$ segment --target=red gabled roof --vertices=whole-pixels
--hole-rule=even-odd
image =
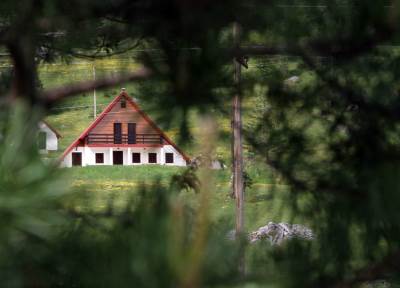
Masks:
[[[57,138],[62,138],[61,134],[59,134],[59,132],[46,121],[45,120],[41,120],[41,122],[45,124],[49,129],[55,133]]]
[[[71,145],[65,150],[60,159],[62,160],[72,149],[78,145],[80,141],[84,139],[89,133],[93,129],[96,127],[96,126],[105,116],[118,102],[123,96],[127,101],[131,103],[140,115],[161,135],[167,143],[171,145],[183,156],[185,160],[189,162],[190,158],[161,130],[151,119],[148,115],[139,108],[138,104],[131,99],[125,91],[122,91],[103,111],[83,132],[77,139],[73,141]]]

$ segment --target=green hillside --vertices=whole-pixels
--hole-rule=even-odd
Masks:
[[[94,79],[93,67],[95,67],[96,78],[116,73],[120,73],[128,69],[134,69],[138,66],[127,56],[125,57],[116,57],[109,59],[96,60],[95,62],[82,60],[76,60],[70,63],[61,63],[41,65],[39,71],[41,83],[44,88],[56,87],[60,85],[66,85],[80,81]],[[67,99],[52,109],[46,120],[59,131],[62,136],[59,143],[59,151],[50,155],[52,157],[58,157],[64,149],[93,121],[93,91]],[[217,118],[220,135],[219,141],[217,147],[217,155],[226,163],[230,163],[230,140],[229,136],[230,130],[230,120],[229,116],[218,113]],[[143,110],[152,117],[160,127],[164,129],[165,125],[162,121],[158,121],[159,111],[146,104],[146,95],[140,95],[135,84],[127,84],[122,86],[127,89],[128,94],[136,99]],[[116,87],[115,88],[96,91],[97,105],[97,115],[120,93],[120,88]],[[254,108],[260,103],[254,103],[254,99],[244,103],[244,124],[248,123]],[[178,141],[179,126],[171,126],[166,129],[166,133],[175,141]],[[190,118],[190,128],[195,135],[197,129],[196,120],[196,114],[194,111]],[[191,155],[195,154],[193,147],[189,146],[184,149]],[[227,104],[227,112],[230,108],[228,102]]]

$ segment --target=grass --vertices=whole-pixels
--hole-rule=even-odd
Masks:
[[[148,187],[156,183],[168,188],[171,176],[183,172],[185,168],[146,165],[148,166],[141,166],[126,167],[116,166],[88,167],[76,167],[65,170],[65,177],[71,180],[70,184],[75,192],[70,198],[70,204],[79,210],[102,211],[111,208],[115,210],[122,209],[127,201],[135,198],[139,187]],[[246,190],[245,216],[247,229],[254,229],[265,224],[270,221],[288,221],[291,216],[285,208],[285,200],[288,190],[288,186],[277,184],[256,182]],[[217,170],[214,174],[216,185],[211,194],[211,214],[214,221],[224,221],[227,226],[234,227],[234,218],[235,202],[230,196],[230,173],[226,170]],[[196,206],[198,195],[193,191],[182,190],[179,195],[187,203],[192,206]]]

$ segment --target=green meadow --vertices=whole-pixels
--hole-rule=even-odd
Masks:
[[[138,195],[138,190],[149,188],[156,184],[168,188],[171,184],[171,177],[183,172],[185,168],[154,166],[143,166],[125,167],[117,166],[85,167],[77,167],[65,169],[64,173],[73,191],[67,198],[69,205],[73,205],[73,208],[84,211],[99,212],[110,210],[116,211],[123,210],[127,201],[135,200]],[[268,183],[260,178],[257,182],[253,183],[251,187],[246,189],[246,200],[245,214],[246,228],[250,230],[255,229],[271,221],[288,221],[292,218],[285,207],[285,199],[288,195],[288,187],[282,184],[274,183]],[[230,174],[228,170],[220,170],[213,173],[215,185],[210,194],[211,214],[214,221],[225,221],[230,227],[234,228],[234,215],[235,201],[230,196]],[[196,208],[199,195],[193,190],[183,190],[177,195],[191,206]]]

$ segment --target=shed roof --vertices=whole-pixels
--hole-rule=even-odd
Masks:
[[[61,134],[52,126],[46,121],[45,120],[41,120],[41,122],[45,125],[52,131],[56,134],[57,138],[62,138]]]

